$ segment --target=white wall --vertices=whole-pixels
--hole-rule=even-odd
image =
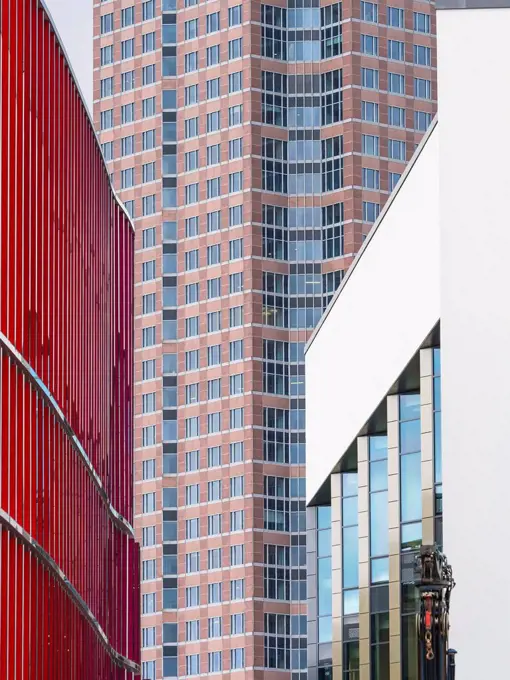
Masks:
[[[359,432],[439,318],[439,245],[437,171],[438,140],[436,128],[432,133],[382,221],[374,232],[307,351],[306,358],[307,500],[311,500],[332,469]]]
[[[510,527],[510,232],[508,200],[510,193],[510,97],[509,93],[510,57],[507,40],[510,33],[510,9],[438,11],[439,115],[441,247],[441,314],[442,320],[444,531],[445,551],[453,567],[457,585],[452,596],[452,644],[458,651],[458,680],[508,678],[510,619],[509,551]]]

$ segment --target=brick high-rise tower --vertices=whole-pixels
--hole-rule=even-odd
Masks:
[[[297,0],[262,2],[175,0],[106,0],[95,5],[95,119],[114,182],[136,224],[135,396],[136,527],[142,546],[142,641],[143,677],[154,679],[234,672],[239,676],[303,679],[307,673],[329,675],[331,630],[319,629],[319,640],[306,640],[304,345],[428,125],[435,109],[434,5],[416,0],[393,0],[391,8],[386,3]]]

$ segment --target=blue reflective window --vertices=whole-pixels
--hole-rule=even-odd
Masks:
[[[317,567],[318,600],[318,612],[319,616],[326,615],[330,615],[332,612],[332,583],[331,562],[331,558],[323,558],[318,560]]]
[[[372,436],[369,440],[369,458],[370,462],[387,458],[387,436]]]
[[[344,588],[358,587],[358,526],[343,528],[343,582]]]
[[[418,548],[421,542],[422,538],[422,525],[421,521],[419,522],[415,522],[410,524],[402,525],[401,532],[401,537],[402,549],[414,549]]]
[[[388,505],[388,495],[386,491],[375,493],[370,495],[370,552],[371,556],[383,555],[387,555],[389,551]]]
[[[442,450],[441,427],[441,413],[437,411],[434,415],[434,465],[435,483],[440,483],[442,480]]]
[[[342,506],[342,522],[343,526],[353,525],[358,523],[358,501],[357,496],[352,496],[343,499]]]
[[[318,529],[325,529],[330,528],[331,524],[331,506],[322,506],[317,508],[317,525]]]
[[[400,396],[400,420],[407,420],[416,419],[420,418],[420,398],[419,394],[405,394]]]
[[[373,492],[387,489],[388,483],[387,460],[382,460],[376,462],[370,463],[370,492]]]
[[[325,616],[318,619],[318,643],[328,642],[332,641],[332,616]]]
[[[417,452],[421,450],[421,420],[410,420],[400,423],[400,452],[403,454]]]
[[[380,558],[372,559],[371,564],[371,582],[374,583],[389,582],[389,558],[387,557]]]
[[[318,532],[317,539],[317,551],[318,557],[322,557],[331,555],[331,530],[322,530]]]
[[[343,616],[359,613],[359,590],[349,590],[343,592]]]
[[[342,492],[344,497],[348,496],[357,495],[358,491],[358,484],[357,473],[344,473],[342,476],[342,486],[343,484]]]
[[[401,457],[401,518],[402,522],[406,522],[421,519],[422,515],[421,480],[421,457],[420,453],[414,453]]]
[[[434,410],[441,410],[441,381],[440,377],[435,377],[433,380],[433,404]]]

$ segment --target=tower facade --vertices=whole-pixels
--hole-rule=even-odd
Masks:
[[[251,677],[274,676],[303,680],[307,673],[307,622],[305,475],[305,404],[304,345],[427,127],[435,110],[434,12],[430,3],[408,0],[391,3],[259,2],[171,0],[106,0],[95,5],[95,119],[112,179],[134,220],[136,233],[135,390],[136,526],[142,545],[142,677],[154,679],[234,672]],[[332,632],[323,628],[325,642]]]
[[[95,132],[56,31],[43,3],[36,0],[10,0],[3,2],[0,17],[0,381],[0,677],[126,680],[139,674],[139,552],[133,529],[133,439],[132,435],[133,285],[134,233],[132,223],[112,189]]]

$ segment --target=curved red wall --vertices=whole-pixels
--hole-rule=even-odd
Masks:
[[[30,679],[117,679],[131,677],[139,661],[139,555],[131,528],[133,509],[132,469],[133,261],[134,236],[131,224],[113,194],[93,128],[48,17],[37,0],[2,0],[0,19],[0,589],[0,678]]]

